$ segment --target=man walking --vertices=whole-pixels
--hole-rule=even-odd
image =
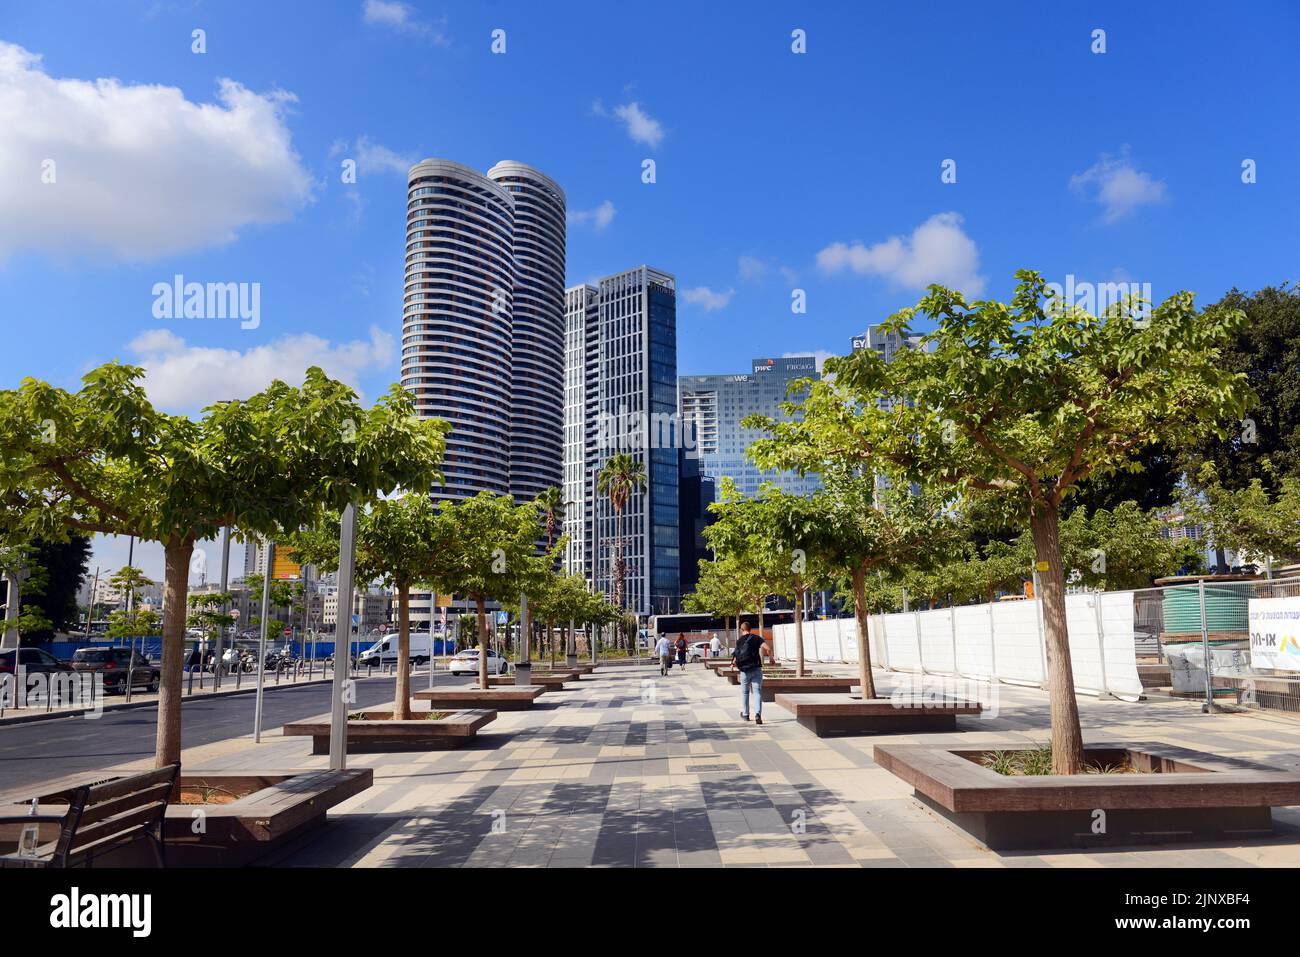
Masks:
[[[672,661],[672,645],[665,635],[661,635],[658,640],[655,647],[655,652],[660,661],[661,672],[661,676],[666,676],[671,669]]]
[[[716,658],[720,656],[721,644],[715,631],[711,636],[709,647],[710,649],[709,658]]]
[[[761,725],[762,695],[762,664],[761,651],[763,643],[761,636],[753,632],[749,622],[742,622],[740,638],[732,654],[732,658],[739,673],[739,681],[741,700],[741,719],[749,721],[749,697],[752,688],[754,695],[755,723]]]

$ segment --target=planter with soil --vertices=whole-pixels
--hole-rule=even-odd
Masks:
[[[1058,848],[1242,840],[1273,834],[1271,807],[1300,804],[1300,773],[1281,771],[1263,765],[1160,744],[1092,744],[1085,746],[1083,774],[1050,775],[1050,753],[1018,743],[977,749],[915,745],[877,745],[873,751],[876,763],[911,785],[918,800],[994,850]]]
[[[576,676],[565,674],[545,674],[534,672],[530,677],[529,686],[541,686],[546,690],[562,690],[566,682],[576,680]],[[516,680],[514,675],[503,675],[501,676],[489,676],[488,681],[490,687],[514,687]]]
[[[778,693],[849,693],[854,688],[859,686],[859,679],[849,677],[811,674],[800,677],[777,675],[769,676],[765,671],[762,683],[762,698],[764,702],[774,702]]]
[[[349,712],[347,723],[347,753],[444,750],[459,747],[472,740],[481,728],[496,718],[496,711],[486,709],[414,712],[411,720],[392,720],[392,711],[368,710]],[[285,724],[282,732],[287,736],[310,736],[313,740],[313,754],[329,754],[330,714]]]

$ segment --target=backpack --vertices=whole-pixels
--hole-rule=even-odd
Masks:
[[[759,651],[761,640],[758,636],[751,634],[743,638],[736,648],[735,657],[736,667],[740,670],[745,671],[761,667],[761,659]]]

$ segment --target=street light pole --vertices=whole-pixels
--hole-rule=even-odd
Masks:
[[[357,525],[356,505],[350,503],[342,512],[340,534],[340,555],[338,569],[338,613],[336,617],[334,666],[330,727],[330,769],[341,770],[346,769],[347,719],[347,704],[350,663],[351,611],[353,603],[354,583],[355,541]]]
[[[265,545],[265,568],[263,576],[263,593],[262,597],[257,680],[255,702],[255,716],[254,743],[260,743],[260,737],[262,720],[265,669],[266,643],[268,626],[271,573],[273,567],[275,543],[268,540]]]
[[[220,589],[222,594],[226,594],[228,590],[229,560],[230,552],[230,526],[224,526],[222,536],[222,551]],[[220,691],[223,662],[223,652],[225,625],[220,623],[218,630],[218,635],[216,644],[214,666],[214,691]],[[221,609],[221,615],[225,618],[229,613],[229,602],[224,600]]]

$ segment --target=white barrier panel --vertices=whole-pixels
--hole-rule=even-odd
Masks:
[[[870,616],[869,639],[874,664],[890,670],[991,679],[1010,683],[1046,686],[1046,659],[1038,601],[1016,601]],[[1133,592],[1066,595],[1066,608],[1075,689],[1082,694],[1108,693],[1127,700],[1137,700],[1141,693],[1135,649]],[[857,663],[856,620],[850,618],[803,622],[805,661]],[[774,649],[779,660],[794,660],[797,654],[793,623],[773,628]]]

